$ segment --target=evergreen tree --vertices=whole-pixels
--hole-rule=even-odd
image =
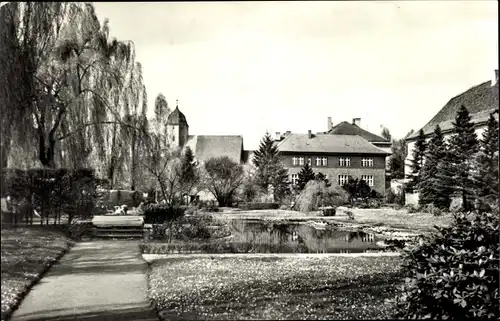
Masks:
[[[454,157],[453,151],[451,148],[451,146],[444,141],[443,144],[442,155],[437,165],[437,169],[434,183],[435,199],[433,203],[437,208],[448,210],[451,203],[451,197],[454,191],[455,182],[453,161]]]
[[[450,145],[450,152],[452,156],[451,163],[453,164],[454,180],[454,189],[457,194],[461,196],[463,204],[463,209],[466,211],[471,209],[474,196],[474,184],[472,176],[472,165],[474,157],[478,150],[479,146],[477,137],[468,111],[463,104],[457,113],[454,123],[453,121],[454,130],[454,134],[449,141]]]
[[[425,161],[421,170],[421,175],[418,186],[419,190],[419,205],[434,204],[436,205],[437,201],[438,193],[437,189],[439,185],[438,176],[437,178],[438,165],[445,155],[445,146],[443,140],[443,136],[439,125],[437,125],[427,147],[425,157]]]
[[[474,179],[476,190],[476,194],[481,210],[488,210],[491,204],[498,204],[499,184],[499,124],[492,112],[488,121],[486,129],[479,144],[480,145],[480,149],[475,160],[476,168]]]
[[[190,147],[188,145],[185,150],[184,154],[181,160],[180,173],[180,179],[179,179],[181,187],[183,193],[185,193],[189,195],[192,190],[196,184],[199,180],[198,165],[194,159],[194,155]]]
[[[261,189],[267,193],[269,186],[272,186],[274,190],[274,197],[277,201],[289,191],[288,172],[284,167],[277,146],[269,133],[266,133],[260,143],[259,148],[254,154],[253,161],[256,168],[256,183]]]
[[[298,175],[298,188],[299,190],[303,190],[307,183],[310,181],[315,179],[315,175],[312,169],[309,165],[310,164],[306,163],[301,170]]]
[[[411,175],[412,183],[416,185],[419,183],[421,170],[423,166],[425,153],[427,146],[425,137],[424,133],[422,129],[420,129],[415,145],[415,147],[412,153],[412,158],[410,168],[411,166]]]

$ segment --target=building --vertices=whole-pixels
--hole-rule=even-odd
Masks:
[[[370,143],[379,148],[391,154],[392,152],[392,142],[378,135],[372,133],[366,130],[361,127],[361,118],[354,118],[352,123],[347,122],[343,121],[332,127],[332,122],[331,117],[328,117],[327,130],[327,134],[340,135],[357,135],[365,139]]]
[[[349,176],[365,180],[372,189],[383,195],[385,194],[385,159],[389,153],[374,145],[361,136],[353,134],[338,134],[324,133],[312,134],[310,130],[307,134],[298,134],[287,132],[282,136],[278,134],[277,146],[283,158],[284,167],[288,170],[290,181],[295,185],[298,180],[298,174],[307,161],[315,173],[322,172],[333,185],[341,186],[348,181]]]
[[[248,162],[248,157],[249,151],[244,151],[243,144],[243,137],[238,135],[189,135],[189,127],[185,115],[179,109],[177,105],[175,110],[171,112],[167,119],[167,136],[171,146],[179,148],[184,148],[188,147],[192,150],[196,160],[200,162],[204,162],[213,157],[227,156],[234,161],[241,164]]]
[[[429,140],[436,126],[439,125],[442,131],[445,140],[449,138],[453,133],[453,122],[460,107],[464,105],[468,110],[475,127],[476,134],[481,138],[486,126],[490,114],[499,108],[499,95],[498,70],[494,70],[494,79],[479,84],[452,98],[448,102],[422,129],[427,140]],[[411,175],[411,162],[414,148],[418,135],[419,131],[416,131],[406,139],[408,153],[405,162],[405,175]],[[498,119],[498,113],[494,116]]]

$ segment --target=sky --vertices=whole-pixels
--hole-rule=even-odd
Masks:
[[[142,64],[151,116],[156,95],[163,92],[172,110],[179,99],[179,108],[187,117],[190,135],[243,135],[245,149],[255,149],[265,132],[321,132],[327,130],[327,117],[332,117],[333,124],[361,117],[361,127],[380,135],[381,126],[386,126],[395,138],[403,137],[410,129],[419,130],[454,96],[473,86],[492,79],[498,64],[498,1],[414,1],[228,2],[94,2],[99,20],[110,19],[110,36],[134,42],[138,61]]]

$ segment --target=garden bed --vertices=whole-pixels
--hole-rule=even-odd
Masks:
[[[23,228],[1,229],[1,314],[2,320],[8,319],[12,313],[19,305],[24,297],[32,287],[54,263],[58,261],[70,247],[73,243],[64,233],[53,230],[49,227],[23,227]]]
[[[150,296],[163,319],[317,319],[392,318],[393,306],[384,300],[395,297],[396,285],[402,281],[401,268],[401,259],[397,257],[344,257],[340,256],[310,257],[232,258],[174,258],[152,264],[149,279]]]

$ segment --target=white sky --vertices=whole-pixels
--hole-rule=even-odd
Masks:
[[[164,93],[171,108],[175,108],[175,100],[179,98],[179,108],[187,117],[191,134],[216,134],[243,135],[245,149],[255,149],[266,131],[318,132],[326,130],[328,116],[332,117],[333,124],[360,116],[362,127],[379,135],[382,124],[388,127],[394,137],[402,137],[411,129],[419,130],[449,99],[471,87],[492,78],[494,69],[498,67],[498,1],[467,1],[273,2],[217,2],[93,3],[101,20],[110,18],[111,35],[121,40],[134,40],[138,60],[142,63],[151,111],[158,92]]]

